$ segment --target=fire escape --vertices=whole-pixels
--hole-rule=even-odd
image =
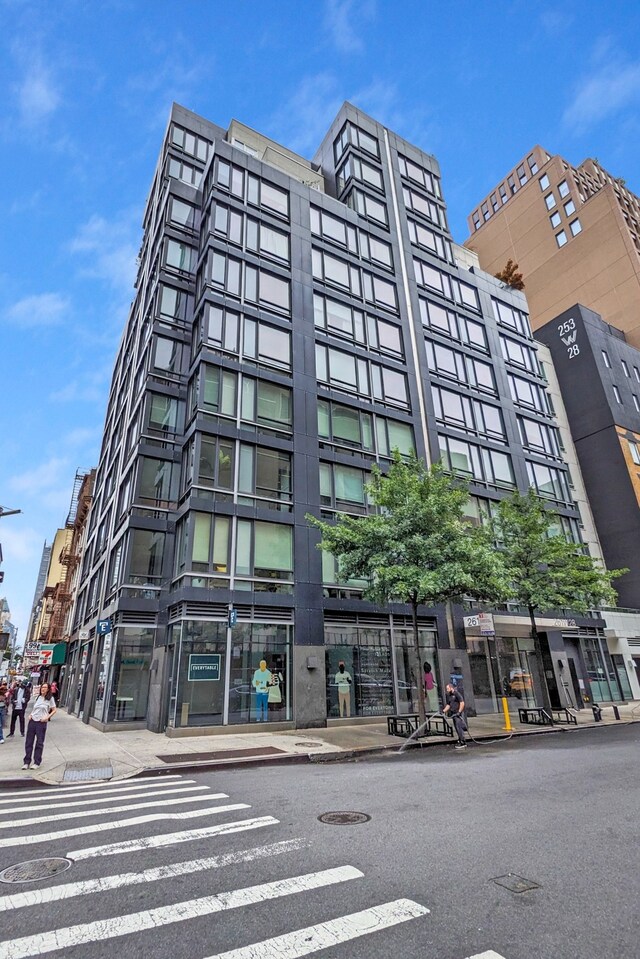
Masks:
[[[48,619],[40,638],[43,643],[53,644],[68,640],[69,636],[66,628],[73,599],[74,574],[79,563],[82,534],[87,518],[92,496],[95,471],[76,471],[70,509],[64,528],[70,531],[70,536],[58,557],[61,567],[60,581],[54,585],[47,586],[44,591]]]

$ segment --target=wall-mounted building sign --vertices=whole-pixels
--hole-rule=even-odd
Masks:
[[[188,681],[192,682],[197,681],[216,681],[220,679],[220,674],[221,654],[192,654],[189,656],[188,673]]]

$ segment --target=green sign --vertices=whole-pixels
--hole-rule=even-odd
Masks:
[[[189,658],[188,673],[188,681],[192,682],[197,681],[216,681],[220,679],[220,674],[221,654],[190,654]]]

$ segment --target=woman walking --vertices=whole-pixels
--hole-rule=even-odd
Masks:
[[[56,706],[48,683],[43,683],[33,704],[26,732],[24,764],[21,769],[38,768],[41,764],[45,737],[48,723],[56,711]]]

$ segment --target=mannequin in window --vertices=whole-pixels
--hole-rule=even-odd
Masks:
[[[268,690],[272,680],[272,674],[267,667],[266,660],[262,659],[254,673],[252,684],[256,692],[256,722],[267,721],[268,715]]]
[[[284,681],[282,673],[276,660],[273,660],[271,672],[272,676],[268,691],[268,703],[269,709],[273,712],[278,712],[282,706],[282,694],[281,687]]]
[[[338,693],[340,717],[342,718],[345,713],[348,718],[351,715],[350,704],[350,690],[352,683],[352,678],[349,672],[345,670],[345,662],[340,660],[337,672],[335,676],[335,682],[338,688]]]
[[[437,712],[439,707],[438,702],[438,694],[434,675],[432,671],[432,667],[430,663],[425,661],[423,665],[424,671],[423,679],[425,695],[429,712]]]

